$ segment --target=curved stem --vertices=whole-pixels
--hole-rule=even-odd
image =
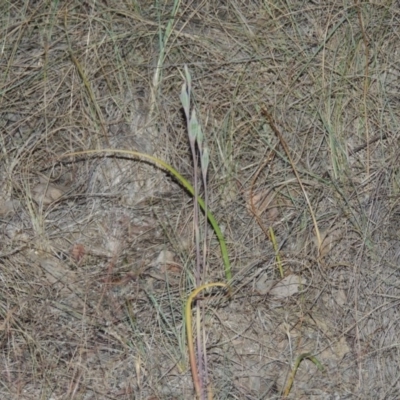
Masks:
[[[228,285],[224,283],[209,283],[199,287],[192,291],[188,298],[186,302],[185,309],[186,330],[190,364],[192,373],[192,377],[195,388],[197,398],[201,398],[201,386],[195,356],[195,352],[193,342],[192,317],[192,313],[191,309],[192,307],[192,303],[196,296],[202,291],[208,288],[217,286],[224,287],[228,287]]]
[[[130,150],[110,149],[103,149],[99,150],[90,150],[68,153],[58,158],[58,159],[71,156],[75,156],[91,154],[101,154],[108,153],[129,155],[139,159],[145,159],[162,168],[166,170],[175,177],[182,186],[193,196],[195,195],[193,186],[174,168],[165,162],[153,156],[135,151]],[[225,277],[229,282],[232,277],[231,268],[226,243],[224,237],[218,224],[212,213],[207,209],[204,201],[201,197],[197,197],[197,201],[201,208],[206,214],[209,221],[212,226],[217,237],[220,245],[224,266]]]

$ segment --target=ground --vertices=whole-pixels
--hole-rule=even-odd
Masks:
[[[220,1],[35,1],[1,3],[0,108],[0,343],[1,399],[195,399],[194,382],[189,362],[187,324],[193,327],[197,360],[206,360],[197,372],[209,399],[400,399],[399,367],[400,233],[399,103],[400,52],[398,34],[400,11],[397,2],[244,0]],[[188,71],[191,77],[191,110],[195,110],[210,157],[205,186],[202,178],[199,148],[193,158],[189,140],[190,132],[180,98]],[[196,199],[161,162],[168,164],[200,192],[222,233],[230,264],[226,264],[215,229],[195,212]],[[194,298],[191,321],[184,318],[187,300],[196,286],[212,282],[228,284],[231,290],[215,287]],[[198,253],[202,275],[197,276]]]

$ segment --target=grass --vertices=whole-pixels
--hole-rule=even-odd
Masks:
[[[200,399],[211,393],[215,399],[256,399],[353,397],[366,398],[399,398],[398,369],[398,241],[399,145],[397,3],[263,1],[203,2],[158,1],[40,2],[5,2],[0,5],[0,183],[0,336],[2,349],[0,398],[14,399],[186,399],[195,397],[194,382],[200,382]],[[270,295],[267,290],[291,273],[308,280],[300,295],[282,298]],[[231,286],[230,300],[220,290],[200,290],[214,284]],[[190,86],[189,108],[182,107],[182,82]],[[50,190],[62,190],[62,197],[47,202]],[[198,142],[199,127],[204,138]]]

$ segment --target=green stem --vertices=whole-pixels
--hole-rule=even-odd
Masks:
[[[318,359],[310,353],[303,353],[298,356],[296,360],[290,375],[283,393],[283,398],[286,398],[289,394],[293,384],[295,376],[299,367],[299,366],[303,359],[308,359],[314,363],[320,371],[324,371],[324,369],[322,365]]]
[[[90,150],[68,153],[59,158],[91,154],[99,154],[108,153],[129,155],[139,159],[145,159],[166,170],[175,177],[182,186],[193,196],[195,195],[193,186],[174,168],[165,162],[153,156],[147,154],[129,150],[111,149],[103,149],[99,150]],[[231,268],[225,239],[217,222],[211,211],[206,208],[204,200],[198,196],[197,201],[201,208],[206,214],[209,221],[214,230],[219,242],[221,250],[224,266],[224,271],[226,279],[229,282],[232,278]]]

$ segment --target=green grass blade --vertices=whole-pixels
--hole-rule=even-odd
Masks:
[[[120,154],[129,155],[140,160],[147,160],[159,167],[166,170],[177,179],[180,184],[194,197],[194,188],[177,170],[165,162],[153,156],[147,154],[129,150],[111,149],[102,149],[100,150],[90,150],[68,153],[62,156],[61,158],[83,155],[111,153],[112,154]],[[221,230],[216,220],[211,211],[207,209],[204,200],[198,196],[197,201],[202,210],[205,212],[210,223],[214,230],[219,242],[224,265],[225,280],[230,281],[232,278],[231,268],[226,243]]]

